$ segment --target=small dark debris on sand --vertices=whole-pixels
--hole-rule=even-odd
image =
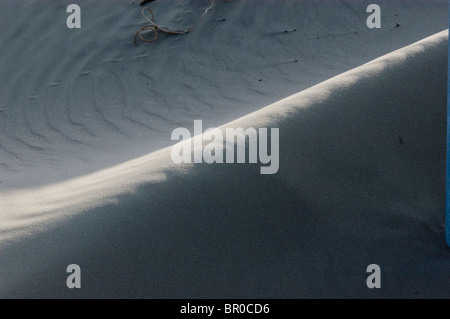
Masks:
[[[143,6],[148,3],[153,1],[155,0],[143,0],[142,2],[141,0],[140,6]]]

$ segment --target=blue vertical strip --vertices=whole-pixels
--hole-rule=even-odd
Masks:
[[[449,42],[448,65],[447,89],[447,149],[446,172],[446,211],[445,215],[446,231],[446,242],[450,247],[450,40]],[[450,9],[449,11],[449,28],[450,26]],[[450,7],[450,0],[449,5]]]

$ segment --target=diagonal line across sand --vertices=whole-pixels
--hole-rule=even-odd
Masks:
[[[359,270],[374,262],[385,266],[390,285],[376,295],[385,297],[450,296],[450,290],[445,280],[450,274],[450,257],[443,241],[443,215],[445,191],[445,127],[448,30],[431,36],[219,127],[280,127],[280,169],[277,175],[263,176],[259,174],[259,165],[176,165],[171,162],[169,147],[140,158],[75,179],[34,189],[0,192],[0,296],[68,296],[72,293],[57,283],[62,279],[54,275],[67,263],[78,262],[88,274],[89,286],[79,293],[83,296],[174,297],[370,297]]]

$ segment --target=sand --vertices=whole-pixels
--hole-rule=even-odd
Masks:
[[[367,1],[286,1],[282,6],[272,1],[220,1],[189,35],[177,36],[161,35],[157,42],[133,44],[134,32],[145,24],[138,2],[114,1],[107,5],[91,1],[78,1],[82,11],[82,29],[75,30],[65,27],[67,1],[25,1],[19,5],[11,1],[1,1],[0,28],[9,27],[1,36],[0,124],[0,298],[128,297],[133,298],[352,298],[449,297],[450,257],[444,229],[448,28],[446,1],[378,1],[383,11],[382,29],[372,30],[365,25]],[[194,120],[202,120],[206,127],[280,128],[280,166],[276,175],[260,175],[260,164],[175,164],[171,157],[171,132],[178,127],[193,128]],[[149,3],[159,24],[187,27],[208,5],[207,1],[160,1]],[[82,289],[66,288],[66,266],[75,263],[82,267]],[[382,289],[367,289],[367,265],[379,264],[382,271]]]

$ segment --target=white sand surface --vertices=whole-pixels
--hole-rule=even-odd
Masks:
[[[450,297],[450,253],[444,237],[445,161],[448,31],[448,1],[379,1],[383,11],[382,29],[371,30],[365,25],[367,1],[265,1],[220,1],[190,34],[179,36],[161,35],[157,42],[132,44],[134,32],[145,24],[136,1],[78,1],[82,9],[82,29],[72,31],[65,26],[67,1],[6,1],[0,2],[0,28],[9,30],[0,34],[1,57],[0,69],[0,297],[154,297],[182,298],[417,297]],[[194,119],[202,119],[205,127],[280,128],[280,166],[277,175],[259,175],[260,164],[174,164],[171,159],[171,131],[177,127],[193,128]],[[156,1],[150,4],[159,23],[175,27],[189,26],[207,5],[208,1]],[[380,264],[383,275],[383,289],[371,290],[366,287],[367,265]],[[66,266],[75,263],[81,266],[83,289],[66,288]]]

